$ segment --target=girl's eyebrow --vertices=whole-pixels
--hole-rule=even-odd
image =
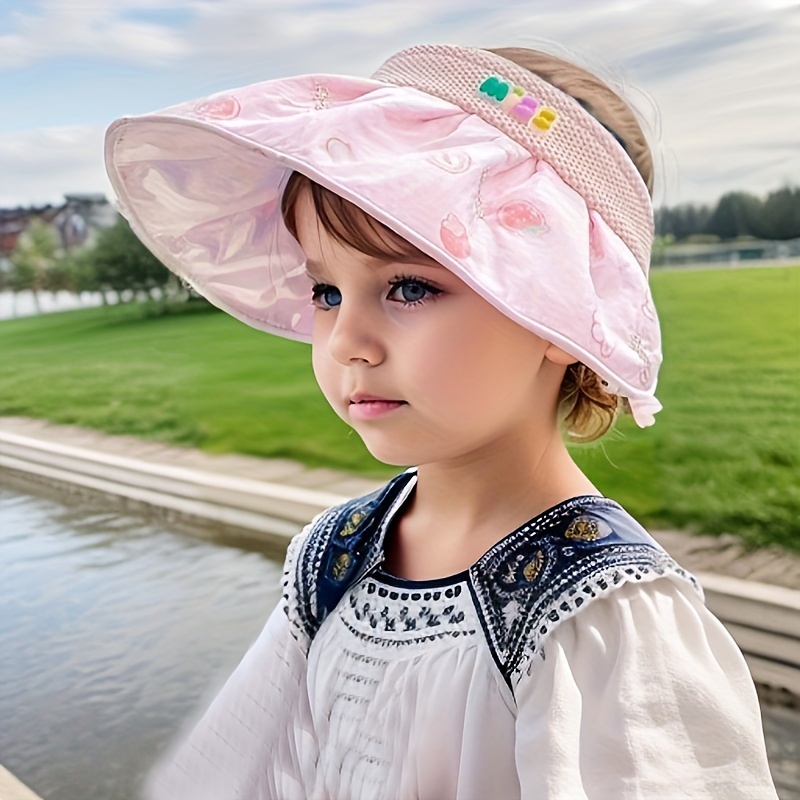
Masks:
[[[375,263],[375,265],[386,264],[401,264],[427,266],[443,269],[447,269],[443,265],[427,254],[420,252],[418,256],[406,256],[395,260],[380,258],[371,258],[370,261]]]
[[[372,256],[368,257],[366,267],[396,264],[416,264],[445,270],[447,268],[431,257],[421,252],[419,258],[409,258],[406,260],[392,260],[376,256]],[[325,275],[325,266],[311,259],[307,258],[305,264],[306,272],[311,276]]]
[[[312,260],[306,258],[305,269],[307,275],[317,282],[322,282],[321,279],[325,272],[323,266]]]

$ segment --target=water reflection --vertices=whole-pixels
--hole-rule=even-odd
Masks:
[[[188,716],[204,707],[253,641],[278,597],[280,562],[259,551],[224,546],[186,535],[177,528],[141,516],[121,514],[111,502],[78,500],[38,487],[9,485],[8,474],[0,472],[0,725],[0,761],[47,800],[132,800],[142,777]],[[782,800],[800,800],[800,714],[795,710],[766,708],[764,712],[770,758]]]
[[[261,553],[222,546],[165,529],[163,523],[120,514],[112,508],[86,511],[86,503],[74,504],[44,493],[22,494],[0,486],[0,705],[3,721],[0,731],[0,761],[47,800],[109,800],[135,797],[138,780],[200,699],[232,670],[277,601],[280,566]]]

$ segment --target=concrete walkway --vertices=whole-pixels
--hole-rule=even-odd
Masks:
[[[45,442],[89,449],[101,453],[128,458],[159,465],[190,469],[216,476],[266,482],[275,486],[315,492],[322,496],[355,496],[371,491],[382,482],[327,469],[311,469],[293,461],[281,459],[264,459],[240,455],[214,455],[195,450],[124,436],[112,436],[88,429],[54,424],[41,420],[13,417],[0,417],[0,432],[29,437]],[[777,548],[769,548],[748,552],[734,535],[707,536],[693,535],[682,531],[661,530],[651,532],[677,561],[692,572],[708,572],[730,577],[752,580],[800,590],[800,556]]]

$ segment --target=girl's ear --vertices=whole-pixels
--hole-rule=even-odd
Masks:
[[[560,366],[568,366],[572,364],[577,363],[579,359],[575,358],[559,347],[553,344],[549,344],[544,354],[546,359]]]

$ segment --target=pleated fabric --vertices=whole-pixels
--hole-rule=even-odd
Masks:
[[[745,663],[734,642],[686,582],[664,576],[648,583],[626,584],[558,625],[512,686],[507,683],[493,659],[464,574],[445,581],[407,582],[374,571],[350,589],[307,648],[293,634],[283,599],[262,633],[192,733],[160,765],[147,784],[149,800],[649,800],[678,799],[777,800],[767,764],[757,698]]]

